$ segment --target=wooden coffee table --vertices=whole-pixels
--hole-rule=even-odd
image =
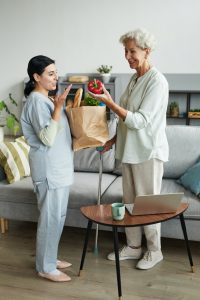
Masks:
[[[180,221],[185,241],[189,260],[192,272],[194,272],[193,262],[188,239],[187,234],[186,227],[183,214],[187,209],[189,205],[185,203],[181,203],[179,207],[176,212],[173,213],[148,215],[140,216],[133,216],[129,215],[127,211],[126,211],[124,219],[121,221],[113,221],[111,214],[111,205],[95,205],[91,206],[81,207],[81,211],[84,216],[88,219],[88,224],[84,244],[80,266],[79,273],[80,276],[82,271],[86,254],[89,237],[93,222],[103,225],[107,226],[111,226],[113,231],[113,236],[115,257],[118,292],[119,300],[123,300],[122,299],[121,277],[120,272],[119,253],[118,232],[118,227],[131,227],[148,225],[167,221],[176,217],[179,216]]]

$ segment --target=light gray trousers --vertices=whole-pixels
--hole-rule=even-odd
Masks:
[[[56,265],[58,249],[58,246],[63,229],[65,221],[67,209],[69,193],[69,186],[65,187],[56,189],[48,189],[47,181],[37,184],[36,192],[38,203],[38,208],[40,212],[37,229],[36,246],[36,270],[39,272],[44,272],[48,273],[52,271],[56,270]]]
[[[122,164],[123,192],[123,203],[134,203],[135,196],[141,195],[154,194],[159,194],[161,189],[162,180],[163,174],[163,162],[157,159],[152,159],[143,163],[135,164],[128,164],[124,163]],[[161,227],[160,222],[156,224],[143,226],[144,233],[147,241],[147,249],[152,251],[156,251],[161,249],[161,239],[160,234]],[[127,227],[125,230],[126,233],[127,243],[130,246],[134,246],[136,247],[141,246],[142,238],[142,227]]]

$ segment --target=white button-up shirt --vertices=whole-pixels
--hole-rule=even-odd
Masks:
[[[153,67],[142,76],[137,79],[137,74],[133,75],[127,87],[120,100],[120,106],[128,110],[128,112],[125,120],[120,119],[118,125],[117,131],[116,152],[116,158],[125,163],[137,164],[154,158],[164,161],[168,161],[168,144],[165,131],[166,127],[166,115],[169,93],[167,80],[165,78],[156,68]]]

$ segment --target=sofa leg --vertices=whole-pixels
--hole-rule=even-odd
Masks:
[[[1,229],[1,233],[4,234],[6,229],[5,228],[5,219],[4,218],[0,218],[0,222],[1,226],[0,224]]]

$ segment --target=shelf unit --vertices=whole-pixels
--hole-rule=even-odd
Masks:
[[[169,84],[169,102],[168,109],[170,104],[170,103],[176,101],[179,105],[180,109],[180,113],[179,117],[172,117],[167,114],[167,123],[170,124],[178,124],[176,123],[187,125],[191,125],[200,126],[200,118],[188,118],[188,112],[192,109],[200,109],[200,74],[165,74]]]
[[[167,119],[180,120],[185,120],[185,125],[191,125],[191,120],[196,120],[193,122],[197,123],[194,125],[200,125],[200,118],[190,118],[188,117],[188,113],[190,110],[195,108],[200,109],[200,91],[176,91],[178,90],[174,91],[170,90],[169,97],[169,102],[168,109],[170,104],[170,103],[175,101],[179,104],[180,108],[180,115],[177,117],[173,117],[168,114],[167,115]],[[194,106],[193,108],[192,106],[192,101],[196,99],[192,99],[192,95],[193,97],[194,95],[198,95],[199,97],[199,103],[197,103],[198,107]],[[185,95],[185,99],[181,100],[180,99],[178,100],[177,101],[176,96],[180,96],[181,94],[183,98]],[[185,109],[182,108],[185,106]],[[175,98],[174,96],[175,94]]]

